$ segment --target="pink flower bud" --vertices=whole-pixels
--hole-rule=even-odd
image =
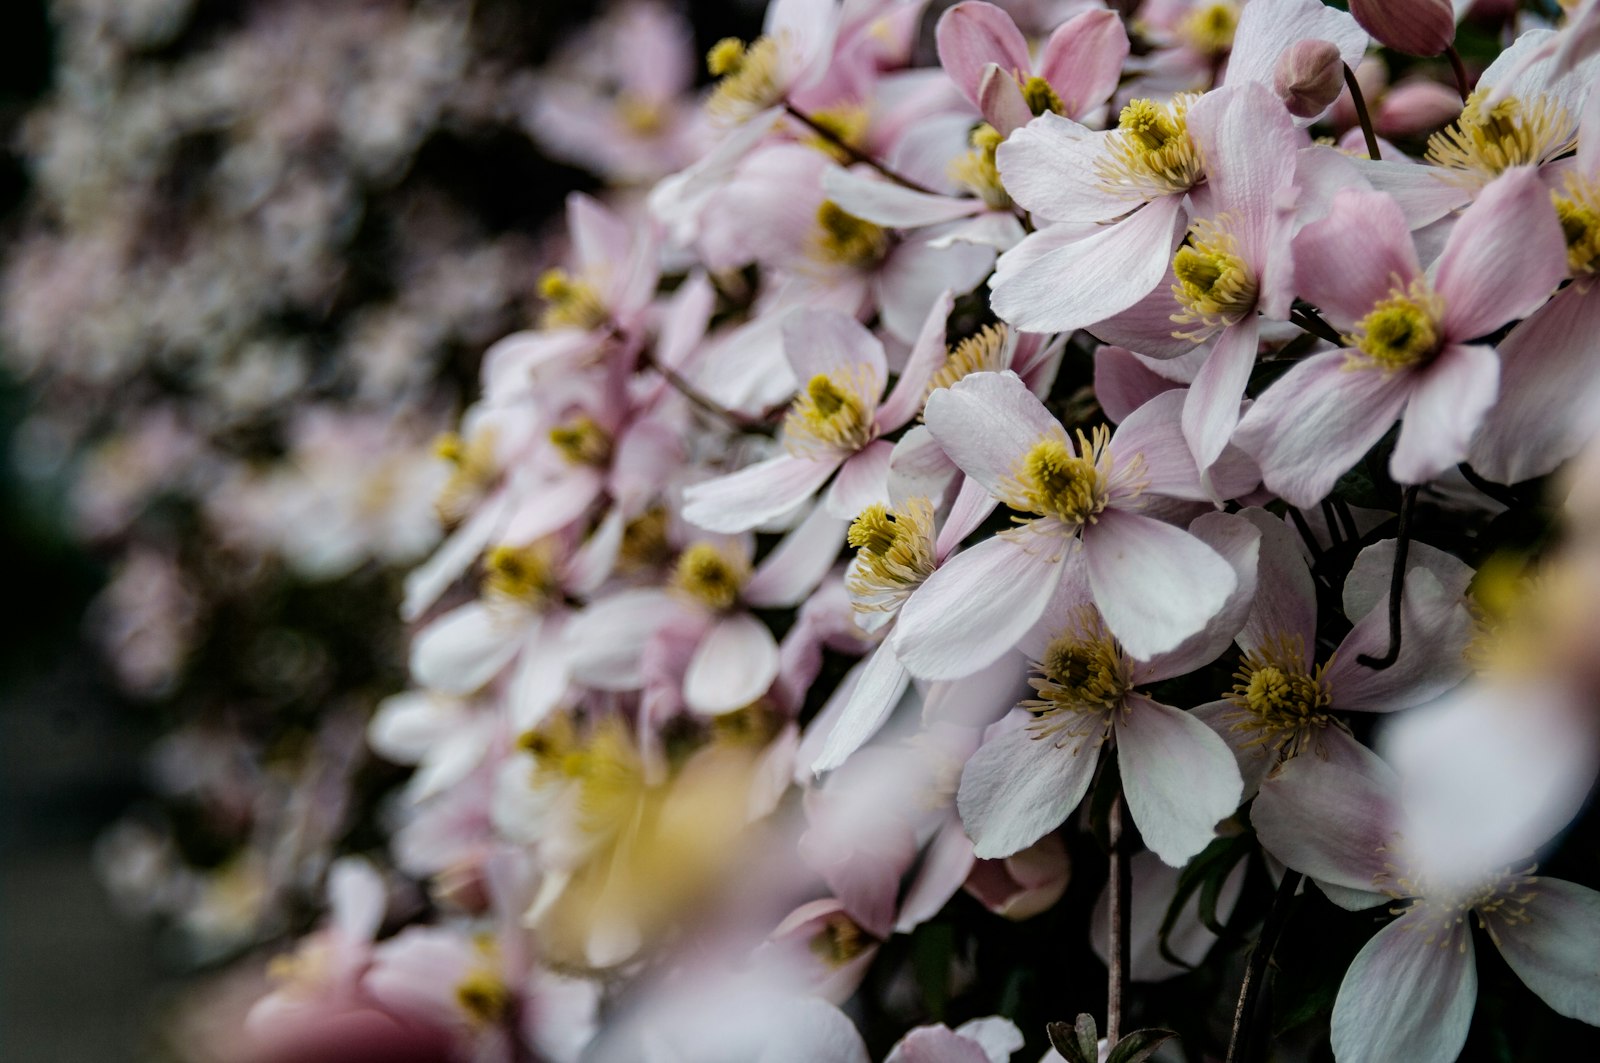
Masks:
[[[1412,56],[1433,56],[1442,53],[1453,41],[1455,30],[1454,14],[1450,0],[1350,0],[1350,11],[1360,25],[1384,46]]]
[[[1311,118],[1321,113],[1337,99],[1343,87],[1343,60],[1336,44],[1318,39],[1302,39],[1281,53],[1275,69],[1273,87],[1291,113],[1300,118]]]

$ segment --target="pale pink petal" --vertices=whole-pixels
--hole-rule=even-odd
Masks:
[[[974,105],[978,104],[978,85],[984,66],[996,62],[1006,73],[1026,75],[1032,68],[1026,40],[1009,15],[994,5],[976,0],[968,0],[951,8],[940,17],[936,29],[937,49],[940,63],[956,86]]]
[[[1544,307],[1513,329],[1498,349],[1502,361],[1499,399],[1487,414],[1470,449],[1470,465],[1482,475],[1499,483],[1515,483],[1548,473],[1578,452],[1600,427],[1600,354],[1592,338],[1600,334],[1600,298],[1593,284],[1580,282],[1563,289]]]
[[[991,272],[996,257],[994,248],[978,244],[954,242],[944,245],[938,240],[937,230],[929,229],[906,239],[893,248],[873,278],[873,289],[876,296],[882,325],[892,335],[908,342],[917,336],[929,310],[946,291],[967,292],[978,286]]]
[[[385,698],[378,706],[368,725],[367,734],[368,743],[381,757],[400,764],[416,764],[426,755],[431,747],[468,722],[469,716],[460,700],[424,691],[411,690]]]
[[[992,537],[956,555],[936,571],[903,605],[893,638],[894,649],[909,672],[925,679],[952,679],[971,674],[997,660],[1023,637],[1043,610],[1052,595],[1063,568],[1062,553],[1070,547],[1068,543],[1035,534],[1020,543],[1009,537]]]
[[[1187,394],[1182,413],[1183,432],[1197,465],[1203,469],[1209,468],[1227,447],[1240,416],[1240,407],[1251,372],[1255,365],[1259,334],[1259,318],[1253,312],[1237,323],[1229,326],[1222,331]]]
[[[1396,201],[1381,193],[1348,188],[1335,195],[1327,216],[1304,227],[1293,240],[1296,291],[1318,307],[1336,329],[1350,330],[1398,285],[1403,288],[1421,272],[1406,222]]]
[[[1188,532],[1135,513],[1107,509],[1096,524],[1083,529],[1083,552],[1094,597],[1108,627],[1132,657],[1144,659],[1170,650],[1205,627],[1219,613],[1238,584],[1234,569],[1215,551]]]
[[[1081,118],[1103,104],[1116,90],[1129,49],[1127,32],[1116,12],[1109,10],[1089,10],[1077,14],[1054,30],[1041,49],[1037,73],[1049,83],[1066,106],[1070,117]]]
[[[929,396],[924,412],[925,424],[938,444],[963,472],[984,486],[993,496],[1006,497],[1009,493],[1003,484],[1017,472],[1021,462],[1035,444],[1046,438],[1064,439],[1064,429],[1014,373],[1008,371],[999,373],[975,373],[964,378],[951,387],[938,389]]]
[[[1237,582],[1221,610],[1205,627],[1172,650],[1152,657],[1138,671],[1140,684],[1186,674],[1214,661],[1227,650],[1251,613],[1252,604],[1258,593],[1258,570],[1261,533],[1251,522],[1237,514],[1213,512],[1198,516],[1189,526],[1189,533],[1218,553],[1233,569]]]
[[[846,459],[824,497],[824,505],[828,512],[837,518],[850,520],[872,504],[890,502],[889,484],[890,460],[895,447],[886,440],[878,439],[868,444],[866,448]]]
[[[506,493],[510,502],[502,535],[503,541],[513,544],[527,544],[558,531],[580,518],[599,497],[605,485],[597,470],[583,468],[544,482],[519,484],[520,490]]]
[[[1241,721],[1241,708],[1230,700],[1219,700],[1196,706],[1189,713],[1215,731],[1233,754],[1242,779],[1241,801],[1247,801],[1256,796],[1261,783],[1269,771],[1278,764],[1278,758],[1269,747],[1263,744],[1251,744],[1256,735],[1255,731],[1247,729],[1236,729],[1235,725]]]
[[[328,872],[327,890],[331,920],[347,943],[369,943],[377,936],[387,905],[387,892],[381,876],[369,861],[360,857],[343,857],[333,863]]]
[[[953,817],[939,831],[924,852],[916,874],[901,900],[899,916],[895,926],[896,933],[908,933],[938,914],[967,878],[975,862],[971,841],[966,836],[959,822]]]
[[[1243,784],[1231,750],[1206,724],[1184,712],[1140,696],[1129,697],[1125,711],[1115,717],[1118,764],[1128,809],[1147,847],[1168,864],[1179,868],[1215,838],[1217,823],[1238,809]]]
[[[619,268],[630,256],[633,240],[631,226],[592,197],[574,191],[566,199],[566,218],[580,275],[603,276]]]
[[[1102,320],[1093,326],[1093,337],[1103,343],[1115,345],[1137,353],[1141,357],[1155,359],[1175,359],[1198,352],[1204,357],[1201,343],[1187,335],[1177,335],[1174,330],[1187,329],[1172,319],[1183,311],[1172,291],[1178,280],[1170,262],[1161,280],[1149,293],[1127,309]]]
[[[1444,302],[1443,323],[1447,339],[1463,342],[1492,332],[1509,321],[1524,317],[1536,310],[1568,274],[1566,242],[1548,191],[1534,167],[1514,167],[1489,184],[1455,224],[1438,262],[1435,288]]]
[[[836,721],[820,754],[812,765],[812,770],[819,774],[835,769],[864,744],[880,729],[902,697],[909,683],[909,677],[888,642],[877,647],[868,658],[842,713]]]
[[[1333,1007],[1331,1035],[1334,1051],[1340,1063],[1454,1063],[1465,1044],[1476,1000],[1477,984],[1473,944],[1468,923],[1463,919],[1441,936],[1423,924],[1421,915],[1406,915],[1380,930],[1359,952],[1346,973]]]
[[[934,301],[913,344],[905,365],[893,389],[878,409],[877,422],[880,431],[889,432],[901,427],[919,412],[932,377],[942,365],[946,354],[946,324],[954,302],[953,294],[947,289]]]
[[[890,497],[897,505],[912,497],[941,498],[953,480],[962,474],[925,425],[916,425],[906,431],[895,444],[891,456],[888,482]]]
[[[1014,131],[1024,127],[1034,118],[1015,76],[995,63],[990,63],[983,68],[979,78],[976,102],[984,118],[1003,136],[1008,136]]]
[[[569,681],[566,647],[559,637],[560,627],[559,623],[546,622],[544,630],[526,637],[507,691],[507,708],[511,724],[519,734],[537,726],[558,706],[567,692]]]
[[[1110,133],[1091,130],[1070,119],[1047,112],[1016,131],[998,148],[996,159],[1004,185],[1013,199],[1036,217],[1057,222],[1102,222],[1117,218],[1140,206],[1145,200],[1139,192],[1102,184],[1094,177],[1096,161],[1107,153]]]
[[[862,173],[836,168],[824,174],[823,186],[830,200],[851,215],[891,228],[912,229],[953,221],[986,211],[987,205],[980,199],[935,195],[910,189],[880,177],[872,177]]]
[[[948,515],[939,531],[935,546],[936,559],[942,561],[993,512],[998,503],[981,484],[970,478],[964,477]]]
[[[1358,171],[1374,189],[1391,197],[1400,208],[1409,228],[1415,230],[1443,219],[1472,200],[1471,190],[1450,177],[1448,172],[1433,166],[1418,165],[1408,160],[1396,161],[1387,156],[1383,161],[1362,163]]]
[[[1210,496],[1203,486],[1192,453],[1182,434],[1181,412],[1187,400],[1187,392],[1179,388],[1159,392],[1124,418],[1111,438],[1109,449],[1118,464],[1139,460],[1138,481],[1144,485],[1142,490],[1150,494],[1197,501],[1210,501]]]
[[[1375,370],[1346,368],[1348,355],[1340,349],[1307,358],[1266,390],[1242,419],[1233,439],[1237,446],[1257,459],[1265,486],[1298,507],[1312,506],[1326,496],[1338,479],[1378,441],[1398,417],[1413,385],[1405,374],[1388,374]]]
[[[1390,461],[1390,473],[1399,484],[1425,483],[1467,458],[1470,442],[1499,391],[1500,361],[1491,347],[1452,345],[1442,351],[1419,379],[1404,412],[1400,434]]]
[[[1397,541],[1385,538],[1360,551],[1346,578],[1340,598],[1346,618],[1353,623],[1387,603]],[[1430,573],[1454,601],[1466,595],[1476,572],[1472,567],[1453,555],[1430,545],[1413,540],[1407,550],[1406,573],[1420,567]]]
[[[1386,653],[1390,640],[1387,606],[1376,608],[1361,619],[1344,639],[1324,674],[1336,707],[1342,710],[1391,712],[1431,700],[1459,683],[1471,670],[1464,654],[1472,633],[1472,621],[1458,595],[1446,591],[1431,574],[1421,568],[1409,570],[1402,595],[1401,652],[1393,665],[1377,672],[1358,662],[1362,655],[1378,657]]]
[[[836,559],[843,543],[848,521],[830,514],[824,506],[818,505],[778,543],[757,567],[743,590],[743,600],[757,607],[791,608],[803,602],[824,578]]]
[[[1244,7],[1240,15],[1224,80],[1225,85],[1234,85],[1244,81],[1255,81],[1271,86],[1278,58],[1284,50],[1301,39],[1318,39],[1330,41],[1338,47],[1345,63],[1354,68],[1359,63],[1368,43],[1368,36],[1348,13],[1324,5],[1318,0],[1273,0],[1273,2]]]
[[[998,316],[1019,328],[1037,332],[1064,332],[1087,327],[1134,304],[1154,288],[1166,271],[1180,222],[1181,196],[1165,196],[1152,201],[1127,218],[1114,223],[1085,238],[1053,250],[1023,270],[993,283],[991,305]]]
[[[1292,190],[1296,167],[1296,152],[1307,142],[1281,101],[1267,85],[1245,81],[1202,97],[1189,111],[1187,118],[1191,135],[1207,159],[1208,185],[1215,199],[1214,210],[1230,217],[1243,257],[1258,275],[1267,263],[1269,234],[1291,215],[1295,206]]]
[[[1177,388],[1178,384],[1153,372],[1125,347],[1103,345],[1096,349],[1094,360],[1094,393],[1102,411],[1114,423],[1120,422],[1139,407],[1160,393]]]
[[[1600,960],[1594,944],[1600,941],[1600,892],[1574,883],[1540,877],[1532,888],[1533,899],[1527,906],[1528,922],[1493,921],[1498,933],[1495,941],[1507,962],[1527,986],[1558,1013],[1594,1025],[1600,1025]]]
[[[1031,846],[1002,860],[976,861],[963,888],[993,913],[1014,921],[1029,919],[1053,907],[1063,894],[1070,874],[1067,852],[1060,836],[1056,834],[1047,834]]]
[[[684,678],[684,698],[689,707],[699,712],[713,714],[734,711],[746,706],[767,692],[778,673],[779,653],[777,644],[767,626],[746,613],[733,613],[719,619],[705,635],[691,660]]]
[[[641,660],[647,640],[664,625],[683,622],[686,608],[662,590],[650,588],[624,591],[589,604],[565,627],[565,639],[571,649],[570,666],[576,679],[586,685],[606,690],[636,690],[642,686]]]
[[[785,316],[782,328],[785,352],[796,379],[802,386],[815,376],[866,369],[877,381],[879,394],[887,373],[886,357],[881,342],[854,319],[838,312],[797,309]]]
[[[1071,739],[1038,738],[1030,731],[1019,726],[989,738],[968,762],[962,774],[957,803],[963,824],[979,858],[1001,858],[1022,850],[1060,825],[1079,804],[1090,785],[1099,756],[1098,732],[1092,733],[1087,740]]]
[[[1014,212],[1007,211],[1001,212],[990,211],[976,215],[969,220],[942,227],[938,236],[928,242],[931,248],[941,248],[960,242],[972,243],[992,248],[998,252],[1007,251],[1016,246],[1026,235],[1021,222]]]
[[[1257,590],[1251,614],[1238,636],[1238,643],[1247,653],[1258,651],[1274,641],[1286,640],[1299,646],[1299,664],[1309,669],[1315,649],[1316,615],[1316,588],[1298,535],[1281,519],[1259,508],[1251,507],[1241,511],[1240,515],[1251,522],[1261,533]]]
[[[1317,880],[1368,892],[1390,871],[1387,847],[1393,845],[1400,823],[1397,780],[1378,762],[1366,772],[1310,754],[1293,758],[1262,783],[1250,817],[1264,848],[1283,863]]]
[[[943,1025],[916,1028],[897,1043],[885,1059],[885,1063],[989,1063],[989,1057],[979,1045],[960,1036]]]
[[[508,496],[501,492],[484,503],[453,532],[446,539],[424,563],[406,575],[400,615],[407,622],[416,621],[458,579],[462,576],[503,527],[508,509]]]
[[[781,454],[733,473],[691,485],[684,492],[683,518],[689,523],[711,531],[730,533],[745,531],[787,514],[814,495],[836,470],[845,456],[841,455],[829,460],[814,460]]]
[[[1025,1038],[1010,1019],[995,1016],[971,1020],[956,1028],[957,1034],[983,1047],[990,1063],[1009,1063],[1012,1055],[1024,1046]]]
[[[929,724],[945,724],[969,728],[984,728],[993,724],[1031,693],[1026,681],[1032,667],[1024,653],[1012,651],[987,667],[962,678],[929,684],[923,699],[923,720]]]
[[[516,653],[529,618],[489,607],[481,602],[473,602],[443,615],[422,629],[413,641],[410,659],[411,676],[420,686],[445,693],[466,694],[474,692],[494,678]]]

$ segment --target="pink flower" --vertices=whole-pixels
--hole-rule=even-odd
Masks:
[[[953,1030],[942,1024],[923,1026],[911,1030],[890,1051],[884,1063],[1006,1063],[1025,1043],[1023,1035],[1010,1020],[995,1016],[971,1020]]]
[[[1430,278],[1422,272],[1400,208],[1388,195],[1352,190],[1338,192],[1327,217],[1306,226],[1294,240],[1297,288],[1344,336],[1350,347],[1317,355],[1298,365],[1265,392],[1239,424],[1234,442],[1257,458],[1267,487],[1295,505],[1313,505],[1403,415],[1401,431],[1390,464],[1390,474],[1401,484],[1423,483],[1466,458],[1469,442],[1498,393],[1499,362],[1492,348],[1470,342],[1538,308],[1566,273],[1565,241],[1546,192],[1531,167],[1513,169],[1489,186],[1455,226]]]

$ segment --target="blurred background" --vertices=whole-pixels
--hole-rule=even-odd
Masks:
[[[184,1058],[168,1030],[186,1023],[179,989],[305,927],[329,853],[379,844],[385,797],[403,775],[365,752],[363,726],[375,703],[403,685],[402,631],[395,613],[400,576],[435,544],[441,463],[427,456],[471,392],[483,347],[534,319],[539,272],[563,250],[554,233],[567,192],[610,184],[637,191],[685,161],[684,120],[617,83],[615,58],[650,41],[646,59],[700,74],[699,57],[720,36],[756,32],[760,5],[724,0],[600,19],[599,5],[521,0],[9,0],[0,16],[0,528],[7,574],[5,637],[0,643],[0,1058],[33,1062]],[[582,124],[594,105],[621,116],[650,151],[610,156]]]

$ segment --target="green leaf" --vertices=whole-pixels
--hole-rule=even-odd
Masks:
[[[1108,1056],[1107,1063],[1142,1063],[1164,1043],[1177,1035],[1174,1031],[1159,1029],[1144,1029],[1131,1032],[1125,1036],[1113,1047]]]
[[[1086,1021],[1092,1037],[1094,1026],[1093,1018],[1083,1013],[1078,1019],[1077,1029],[1064,1022],[1053,1022],[1046,1025],[1046,1032],[1052,1046],[1068,1063],[1097,1063],[1097,1053],[1093,1052],[1085,1058],[1081,1046],[1081,1030]]]

